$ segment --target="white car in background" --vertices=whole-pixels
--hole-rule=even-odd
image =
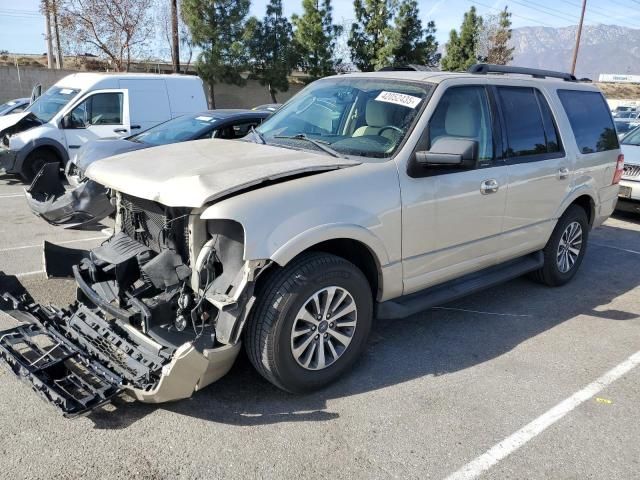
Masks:
[[[633,130],[623,137],[621,141],[621,148],[625,158],[625,162],[623,174],[620,184],[619,200],[616,209],[640,213],[640,127]]]

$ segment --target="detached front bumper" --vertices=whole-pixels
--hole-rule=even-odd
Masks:
[[[78,184],[75,188],[69,191],[65,191],[56,164],[48,164],[43,167],[29,187],[25,189],[26,200],[33,213],[53,225],[58,225],[68,228],[81,228],[95,224],[114,213],[115,208],[111,202],[106,188],[92,180],[86,179]]]
[[[49,277],[74,276],[78,287],[78,301],[66,308],[37,305],[16,277],[0,274],[0,309],[15,319],[19,326],[0,331],[0,357],[16,375],[48,402],[56,406],[67,418],[82,415],[109,402],[115,396],[126,393],[142,402],[158,403],[184,399],[225,375],[232,366],[241,348],[241,342],[223,343],[216,341],[215,323],[192,329],[176,330],[174,326],[175,314],[175,293],[183,290],[179,285],[149,296],[135,294],[145,288],[119,290],[127,283],[137,261],[146,255],[146,249],[120,234],[91,252],[66,248],[45,243],[45,269]],[[147,269],[148,275],[156,275],[157,270]],[[114,263],[103,261],[110,256]],[[153,258],[162,261],[159,255]]]

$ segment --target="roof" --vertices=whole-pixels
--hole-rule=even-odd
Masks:
[[[159,79],[177,81],[198,82],[202,82],[200,78],[196,76],[175,74],[169,74],[129,73],[121,73],[83,72],[79,72],[68,75],[57,81],[56,85],[62,87],[83,89],[90,88],[105,80],[114,80],[125,79],[129,80],[136,79]]]
[[[598,91],[597,87],[591,83],[577,82],[569,82],[564,80],[553,78],[546,78],[542,79],[520,74],[476,74],[465,72],[448,72],[436,71],[432,72],[424,71],[380,71],[376,72],[360,72],[338,75],[328,78],[368,78],[402,80],[406,81],[423,82],[439,84],[445,81],[453,79],[488,79],[496,83],[511,83],[516,82],[522,85],[552,85],[568,89]]]
[[[269,116],[273,112],[263,111],[255,111],[248,109],[216,109],[212,110],[208,110],[200,112],[196,114],[192,114],[192,116],[209,116],[214,118],[217,120],[223,120],[228,119],[234,117],[265,117]]]

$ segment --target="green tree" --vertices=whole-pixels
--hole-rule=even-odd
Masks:
[[[342,32],[342,27],[333,23],[331,0],[302,0],[303,12],[302,16],[292,15],[292,22],[295,27],[294,42],[299,61],[299,66],[314,79],[329,75],[334,74],[342,59],[335,59],[334,55],[337,39]]]
[[[462,71],[466,70],[472,65],[478,61],[479,41],[483,23],[482,17],[477,15],[476,9],[473,5],[468,12],[465,12],[459,35],[455,29],[450,32],[449,41],[446,46],[446,54],[442,61],[442,66],[443,70],[458,71]]]
[[[182,12],[183,18],[192,34],[193,41],[201,50],[196,63],[197,72],[209,86],[212,108],[215,108],[215,83],[225,83],[242,85],[246,82],[241,75],[247,65],[247,52],[244,41],[246,22],[250,4],[250,0],[182,0]]]
[[[276,94],[280,92],[287,91],[289,87],[289,76],[291,72],[293,61],[292,28],[291,24],[283,14],[282,0],[270,0],[266,10],[266,15],[261,23],[254,17],[247,22],[247,28],[245,34],[245,40],[250,52],[253,76],[258,79],[261,85],[267,86],[273,102],[277,103]]]
[[[433,21],[428,22],[427,29],[423,29],[419,14],[418,4],[416,0],[403,0],[399,7],[395,22],[395,27],[392,31],[391,54],[394,65],[414,64],[433,66],[439,64],[440,56],[437,52],[438,46],[435,36],[436,29]]]
[[[357,68],[362,71],[372,71],[391,64],[393,60],[390,45],[393,29],[388,26],[394,14],[394,2],[390,0],[354,0],[355,21],[352,25],[348,45],[351,51],[352,60]]]
[[[494,27],[489,29],[489,33],[488,37],[489,43],[487,54],[487,62],[500,65],[506,65],[513,60],[514,47],[508,46],[512,36],[511,24],[511,12],[508,11],[508,7],[506,6],[497,17]]]

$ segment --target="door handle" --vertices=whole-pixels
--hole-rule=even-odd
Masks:
[[[499,188],[499,184],[497,180],[493,179],[488,179],[490,180],[486,180],[481,183],[480,190],[481,194],[485,195],[498,192]]]
[[[560,180],[568,178],[570,172],[568,168],[564,167],[558,170],[558,179],[560,179]]]
[[[118,128],[113,130],[116,133],[127,133],[128,130],[125,128]]]
[[[141,126],[139,125],[131,125],[130,128],[132,130],[137,129],[141,129]]]

